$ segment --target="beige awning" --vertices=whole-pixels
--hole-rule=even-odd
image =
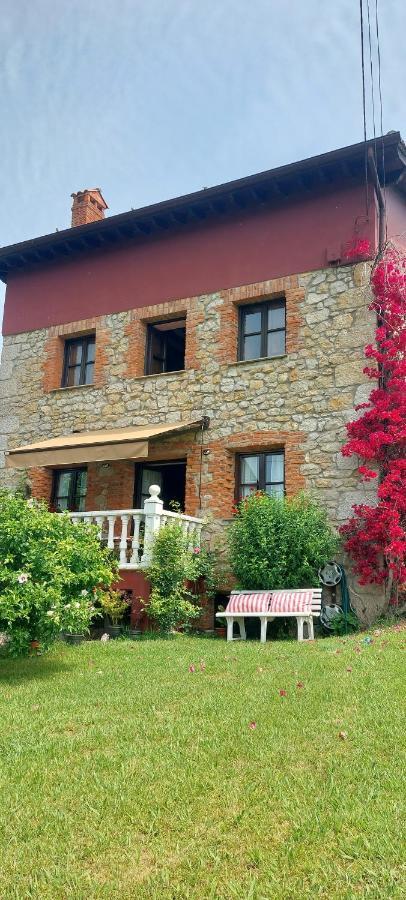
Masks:
[[[6,466],[16,468],[24,468],[48,466],[60,466],[100,461],[127,459],[146,459],[148,455],[148,440],[169,434],[202,427],[203,421],[198,421],[133,427],[111,430],[72,433],[37,443],[23,446],[10,450],[6,456]]]

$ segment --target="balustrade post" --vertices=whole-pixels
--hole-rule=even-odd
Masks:
[[[119,546],[120,560],[120,564],[127,564],[127,541],[128,523],[130,518],[128,514],[122,514],[120,518],[121,518],[121,536]]]
[[[161,519],[163,511],[163,501],[159,498],[160,488],[158,485],[151,485],[149,489],[150,497],[144,501],[145,524],[144,545],[144,551],[142,559],[142,566],[148,565],[151,559],[151,554],[153,542],[156,534],[159,530],[161,525]]]

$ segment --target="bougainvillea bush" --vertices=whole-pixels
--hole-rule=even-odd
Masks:
[[[275,498],[261,492],[255,492],[238,504],[235,517],[228,530],[229,556],[231,568],[241,587],[245,589],[283,589],[319,586],[318,569],[334,557],[338,541],[325,512],[315,501],[305,494],[299,494],[291,498]]]
[[[345,548],[353,559],[354,569],[362,584],[387,582],[390,599],[396,603],[399,587],[406,582],[406,300],[406,253],[389,244],[375,265],[371,277],[373,298],[369,308],[377,313],[377,325],[374,344],[365,347],[365,356],[372,362],[363,370],[369,379],[376,382],[367,402],[358,406],[356,410],[363,410],[360,418],[347,424],[349,439],[342,450],[344,456],[358,455],[360,459],[359,472],[364,480],[377,479],[377,502],[371,505],[361,504],[353,506],[354,514],[341,530],[345,540]]]
[[[43,651],[63,632],[86,631],[95,612],[94,604],[100,585],[109,586],[117,577],[117,564],[109,552],[100,546],[96,527],[82,523],[74,525],[67,515],[49,512],[45,505],[7,492],[0,492],[0,629],[2,641],[13,655],[28,653],[33,642],[38,642]]]

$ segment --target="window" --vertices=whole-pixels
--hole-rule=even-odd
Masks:
[[[183,370],[185,362],[185,346],[186,322],[184,318],[175,320],[159,322],[148,325],[145,374],[156,374]]]
[[[160,486],[160,499],[164,502],[164,509],[170,509],[171,502],[176,504],[182,512],[185,504],[186,466],[186,460],[174,460],[166,462],[148,463],[138,465],[136,470],[135,493],[134,500],[136,508],[143,508],[145,500],[150,498],[149,487],[153,484]]]
[[[76,468],[72,469],[54,470],[53,508],[57,511],[83,511],[85,507],[85,503],[87,484],[87,472],[86,468]]]
[[[240,307],[239,346],[239,360],[250,360],[281,355],[285,354],[285,301],[282,297],[278,299],[257,304]]]
[[[62,387],[69,387],[93,383],[94,375],[95,345],[95,335],[94,334],[72,339],[65,340],[65,349],[64,364],[62,382]]]
[[[273,452],[256,454],[242,455],[239,458],[238,475],[238,500],[245,498],[253,491],[258,490],[262,490],[272,496],[279,497],[284,497],[284,451],[275,451]]]

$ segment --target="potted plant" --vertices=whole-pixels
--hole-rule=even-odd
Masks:
[[[220,638],[225,638],[227,629],[226,624],[226,620],[221,618],[216,618],[215,621],[216,624],[215,631],[216,636]],[[217,609],[217,612],[225,612],[225,606],[220,604]]]
[[[63,633],[66,642],[73,645],[77,645],[84,641],[86,636],[89,632],[90,621],[94,616],[99,614],[90,599],[87,590],[83,590],[79,598],[64,605],[63,610]]]
[[[106,627],[107,632],[111,638],[118,637],[122,631],[122,622],[124,615],[130,604],[130,601],[124,592],[110,590],[105,592],[99,596],[101,607],[106,617],[108,617],[109,623]]]
[[[140,640],[142,636],[142,631],[140,627],[141,620],[144,614],[144,610],[142,608],[135,616],[129,628],[128,635],[129,639],[134,640]],[[142,604],[142,598],[135,598],[138,599]]]

